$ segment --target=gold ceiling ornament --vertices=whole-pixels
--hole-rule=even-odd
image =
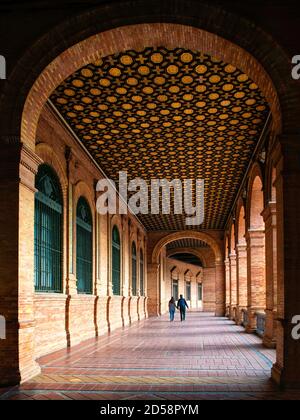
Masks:
[[[205,179],[205,220],[201,228],[219,229],[223,228],[243,176],[267,117],[269,108],[258,87],[246,74],[230,64],[200,52],[178,48],[173,50],[160,48],[146,48],[142,51],[128,51],[102,58],[80,69],[61,84],[53,93],[50,99],[109,177],[117,181],[119,170],[127,171],[129,180],[139,176],[149,182],[151,178],[182,179]],[[148,230],[180,230],[188,228],[185,224],[185,215],[148,215],[139,216]],[[194,191],[193,200],[197,200]]]

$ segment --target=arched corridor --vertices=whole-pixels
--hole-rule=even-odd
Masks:
[[[166,316],[144,321],[137,326],[133,326],[121,331],[117,331],[109,336],[89,340],[75,347],[70,351],[63,350],[38,360],[42,367],[41,375],[1,396],[7,399],[49,399],[68,400],[72,399],[97,400],[131,399],[172,400],[180,398],[184,400],[213,399],[287,399],[300,397],[299,393],[290,393],[279,392],[269,379],[269,370],[275,360],[275,351],[266,349],[258,337],[246,334],[243,328],[237,326],[231,321],[225,318],[217,318],[208,313],[189,312],[185,326],[180,323],[178,313],[172,327]]]
[[[300,84],[291,79],[288,39],[280,36],[276,14],[269,27],[257,18],[266,12],[258,4],[255,18],[246,4],[234,13],[226,4],[192,0],[132,0],[130,8],[126,0],[88,6],[80,3],[66,15],[63,9],[60,20],[51,8],[26,34],[17,32],[25,47],[15,49],[10,65],[11,70],[0,94],[0,198],[2,205],[0,223],[0,398],[80,398],[153,397],[169,399],[177,393],[184,398],[275,398],[288,398],[290,394],[280,394],[277,388],[300,389],[300,348],[294,320],[300,312],[299,272],[300,224],[299,140]],[[187,321],[170,323],[167,316],[177,305],[183,312],[188,308]]]

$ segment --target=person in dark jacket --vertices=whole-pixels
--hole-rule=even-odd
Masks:
[[[176,303],[174,298],[173,296],[169,302],[169,306],[170,320],[172,323],[174,320],[174,318],[176,310]]]
[[[178,300],[177,307],[180,311],[181,321],[185,321],[186,315],[186,308],[189,308],[187,303],[183,296],[184,295],[180,295],[180,299]]]

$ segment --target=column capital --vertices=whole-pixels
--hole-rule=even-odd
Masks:
[[[245,238],[246,236],[246,239],[258,238],[263,237],[265,233],[265,229],[249,229],[246,233]]]
[[[261,214],[264,220],[265,223],[271,216],[276,215],[276,202],[271,201],[270,200],[264,209]]]
[[[20,183],[22,184],[34,192],[36,192],[35,185],[35,175],[37,174],[39,165],[43,163],[42,159],[26,146],[22,144],[20,146],[20,168],[19,173]]]
[[[237,257],[239,253],[245,251],[246,251],[247,247],[246,239],[244,242],[240,243],[239,242],[236,247],[237,253]]]

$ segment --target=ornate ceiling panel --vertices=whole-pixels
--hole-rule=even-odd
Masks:
[[[52,102],[108,176],[117,182],[119,170],[128,172],[129,179],[140,177],[149,182],[152,178],[179,179],[205,179],[205,221],[199,228],[223,228],[238,189],[267,117],[269,109],[257,85],[238,69],[229,64],[199,52],[180,49],[170,50],[163,48],[147,48],[142,51],[130,51],[103,58],[79,70],[58,87],[50,98]],[[142,222],[148,230],[171,230],[186,229],[185,215],[149,215],[139,216]],[[193,199],[199,199],[194,192]]]

